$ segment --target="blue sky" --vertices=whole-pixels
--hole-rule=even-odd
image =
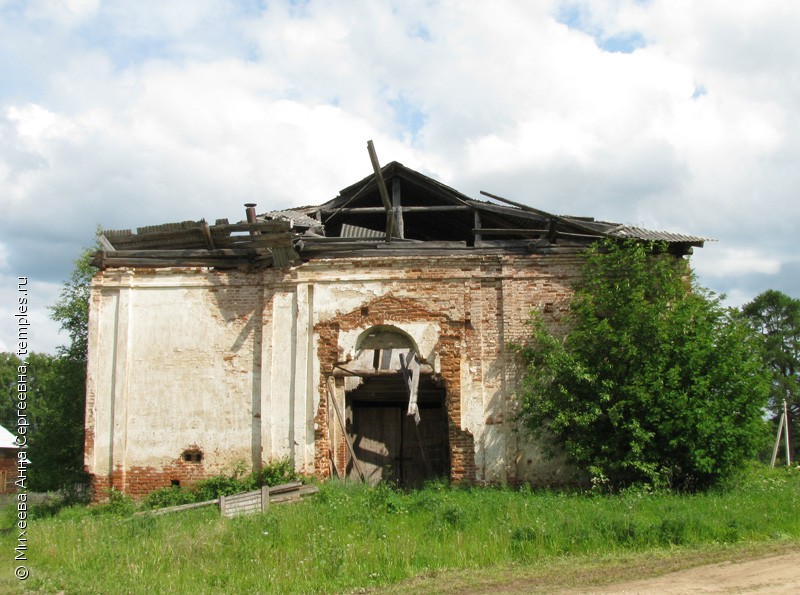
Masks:
[[[491,2],[243,1],[0,0],[0,350],[11,346],[16,276],[31,279],[35,323],[32,333],[35,350],[51,351],[64,340],[46,314],[81,247],[92,244],[95,227],[126,228],[191,219],[242,218],[244,202],[257,202],[261,211],[322,202],[371,171],[365,141],[373,139],[382,162],[397,160],[475,197],[484,189],[546,210],[716,238],[692,257],[702,285],[729,295],[728,303],[738,306],[770,287],[800,298],[800,258],[796,247],[800,178],[800,44],[800,4],[788,0],[680,2],[661,0]]]

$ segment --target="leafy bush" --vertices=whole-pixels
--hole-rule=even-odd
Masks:
[[[214,499],[224,495],[227,496],[241,492],[250,491],[256,488],[256,483],[251,476],[245,479],[223,475],[220,475],[199,481],[190,488],[197,494],[197,500],[202,501]]]
[[[153,509],[179,505],[196,502],[198,501],[197,492],[176,486],[170,486],[157,489],[149,493],[142,502],[143,506]]]
[[[274,486],[298,480],[298,475],[295,471],[289,457],[285,457],[280,459],[276,459],[264,466],[260,473],[258,485]]]
[[[230,475],[222,474],[199,481],[189,487],[173,486],[160,488],[148,494],[143,501],[143,505],[148,508],[159,508],[216,499],[220,497],[255,490],[263,486],[273,486],[298,480],[298,476],[288,458],[282,458],[269,462],[261,471],[244,476],[245,463],[237,463]]]
[[[635,242],[622,243],[604,242],[587,249],[580,282],[571,304],[571,318],[564,338],[553,335],[539,318],[533,320],[533,335],[528,344],[517,348],[528,366],[521,388],[521,421],[539,437],[546,430],[579,468],[587,469],[596,485],[614,489],[640,484],[676,488],[704,488],[731,474],[758,451],[765,428],[761,418],[770,388],[754,332],[710,293],[695,285],[685,261],[663,253],[663,247]]]
[[[130,497],[112,487],[108,492],[109,497],[108,502],[94,507],[90,509],[93,514],[97,515],[106,514],[106,513],[119,516],[127,516],[132,515],[136,508],[136,504]]]

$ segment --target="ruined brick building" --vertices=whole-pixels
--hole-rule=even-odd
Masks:
[[[662,240],[680,257],[703,245],[703,239],[548,213],[502,199],[476,200],[395,162],[379,169],[375,160],[375,173],[341,191],[336,198],[318,206],[259,215],[248,205],[246,223],[194,222],[104,233],[91,290],[85,460],[97,496],[112,486],[135,497],[156,488],[230,471],[240,460],[253,470],[272,459],[288,457],[298,471],[324,478],[336,475],[416,485],[428,478],[447,477],[454,481],[553,484],[569,480],[565,469],[514,428],[515,386],[521,373],[507,343],[524,338],[530,311],[537,310],[556,325],[567,309],[581,248],[601,238]]]

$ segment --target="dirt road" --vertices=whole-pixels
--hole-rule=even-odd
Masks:
[[[800,593],[800,551],[788,554],[780,555],[753,560],[721,563],[693,568],[672,573],[658,577],[625,582],[584,591],[570,591],[571,593],[624,594],[651,594],[736,593],[761,593],[765,594],[790,593]]]
[[[515,595],[537,593],[568,595],[585,594],[748,594],[752,593],[767,594],[800,593],[800,545],[792,542],[743,545],[739,547],[720,546],[694,550],[665,551],[635,554],[626,559],[561,558],[538,565],[446,571],[416,578],[376,592],[388,592],[399,594],[435,593],[445,595]]]

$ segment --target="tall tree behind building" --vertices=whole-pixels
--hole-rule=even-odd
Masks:
[[[769,410],[778,417],[783,410],[783,403],[785,399],[789,407],[790,426],[795,460],[800,452],[798,443],[800,424],[800,299],[795,299],[777,290],[767,290],[759,295],[751,302],[742,307],[742,313],[754,328],[763,335],[764,358],[772,373],[772,382],[769,403]]]
[[[69,490],[86,481],[83,465],[88,313],[90,281],[94,271],[90,263],[92,251],[87,249],[78,258],[70,278],[64,283],[59,299],[51,309],[51,315],[68,335],[69,343],[59,347],[56,356],[33,354],[28,358],[28,371],[30,379],[29,410],[32,425],[29,440],[29,457],[33,461],[29,470],[30,488],[35,491]]]

